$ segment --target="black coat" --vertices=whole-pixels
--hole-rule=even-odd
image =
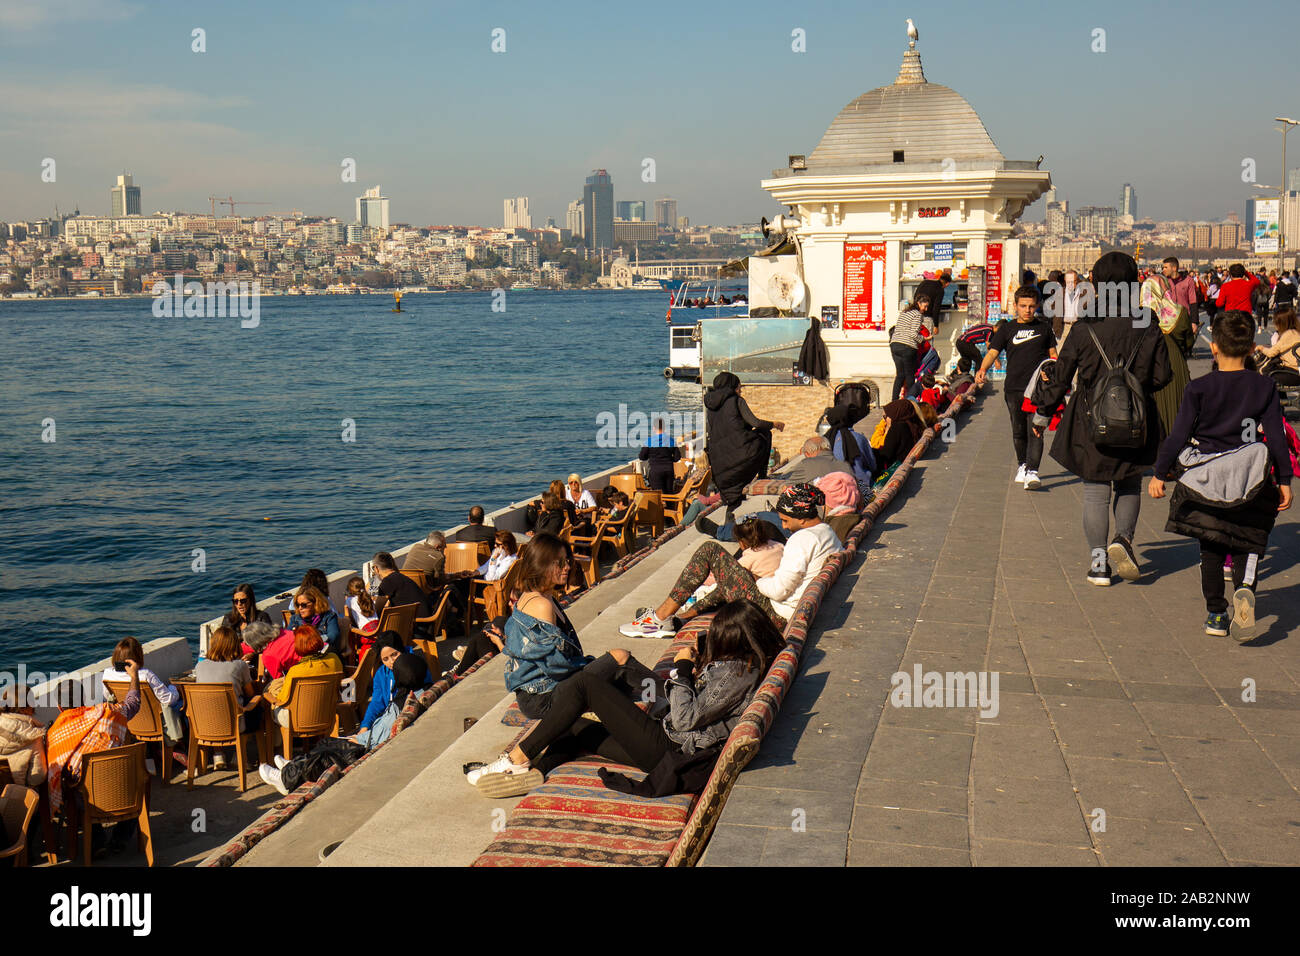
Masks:
[[[821,336],[819,320],[815,317],[810,320],[810,328],[805,337],[800,353],[797,366],[799,371],[810,376],[813,380],[824,381],[829,377],[829,362],[828,351]]]
[[[1051,450],[1051,457],[1073,474],[1088,481],[1115,481],[1142,474],[1154,464],[1162,435],[1154,394],[1172,380],[1172,371],[1164,337],[1155,321],[1139,329],[1129,317],[1079,320],[1067,339],[1056,364],[1050,384],[1042,390],[1043,408],[1052,408],[1063,399],[1077,373],[1078,382],[1064,411]],[[1147,440],[1142,448],[1099,447],[1091,442],[1086,412],[1093,387],[1105,371],[1105,365],[1088,332],[1091,328],[1111,361],[1133,357],[1129,367],[1141,385],[1147,399]]]
[[[703,400],[706,409],[707,451],[715,485],[727,503],[738,503],[743,497],[743,488],[765,468],[770,451],[772,422],[757,419],[734,389],[709,389]]]
[[[918,286],[914,295],[914,299],[923,294],[929,295],[931,299],[930,304],[922,314],[930,317],[936,324],[940,321],[941,305],[945,290],[943,284],[938,279],[929,279],[921,282]]]

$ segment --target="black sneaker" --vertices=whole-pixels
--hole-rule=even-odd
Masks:
[[[1097,586],[1111,586],[1113,582],[1112,570],[1108,566],[1100,571],[1090,568],[1086,579],[1088,583]]]
[[[1135,581],[1139,579],[1140,573],[1132,545],[1128,538],[1118,534],[1107,549],[1107,554],[1110,564],[1121,578],[1130,581]]]
[[[712,538],[716,538],[720,526],[706,517],[702,515],[695,520],[695,527],[700,533]]]

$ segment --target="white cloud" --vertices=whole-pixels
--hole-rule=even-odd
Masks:
[[[142,9],[141,5],[117,0],[0,0],[0,29],[12,31],[23,31],[36,29],[50,24],[91,21],[124,20],[135,16]]]

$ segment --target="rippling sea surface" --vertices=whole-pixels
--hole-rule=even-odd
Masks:
[[[474,503],[491,510],[539,493],[550,480],[575,471],[587,474],[635,456],[635,449],[596,446],[599,412],[699,409],[699,388],[662,379],[667,356],[666,292],[509,292],[505,312],[492,312],[490,293],[407,294],[400,315],[386,296],[263,297],[259,327],[243,330],[237,318],[154,318],[150,300],[0,301],[4,351],[0,371],[0,670],[69,669],[107,656],[119,638],[185,636],[196,648],[198,624],[228,609],[230,588],[247,579],[262,599],[297,584],[307,567],[356,568],[376,550],[402,547],[432,530],[459,524]],[[355,442],[343,442],[344,419],[355,420]],[[194,549],[203,549],[207,570],[194,572]],[[42,441],[45,420],[54,421],[54,442]]]

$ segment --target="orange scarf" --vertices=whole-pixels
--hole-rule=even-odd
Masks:
[[[100,705],[74,708],[62,712],[51,727],[48,734],[48,780],[51,811],[58,813],[63,799],[62,785],[65,772],[73,784],[79,781],[82,755],[121,746],[127,738],[127,720],[117,705],[105,703]]]

